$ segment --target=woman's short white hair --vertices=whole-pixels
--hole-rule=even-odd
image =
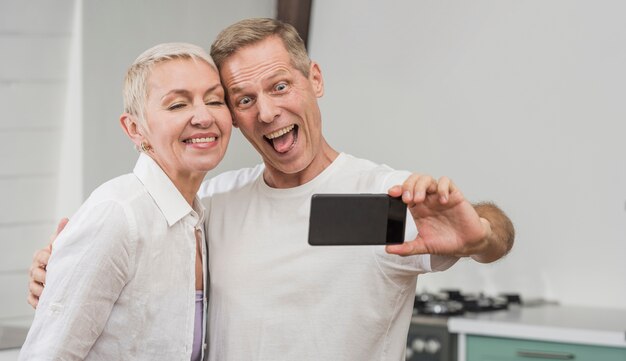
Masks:
[[[145,107],[148,96],[148,89],[147,82],[152,70],[153,66],[158,63],[178,59],[187,59],[204,61],[217,71],[215,64],[210,56],[199,46],[187,43],[162,43],[151,48],[143,52],[133,63],[129,68],[125,77],[123,92],[124,104],[124,112],[128,113],[137,117],[142,125],[146,126],[145,117]]]

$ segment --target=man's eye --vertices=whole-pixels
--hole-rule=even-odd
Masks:
[[[249,105],[252,101],[253,100],[249,97],[242,97],[238,102],[238,103],[240,106],[244,106]]]
[[[276,91],[283,91],[287,89],[287,84],[285,83],[280,83],[276,85],[275,88]]]

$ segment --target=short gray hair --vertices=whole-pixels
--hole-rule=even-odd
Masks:
[[[226,59],[245,46],[252,45],[262,41],[270,37],[275,36],[281,39],[285,48],[289,54],[292,65],[305,76],[309,77],[309,69],[311,62],[304,43],[297,31],[292,25],[275,19],[265,18],[252,18],[245,19],[231,25],[218,34],[216,39],[211,46],[211,55],[220,70]]]
[[[134,116],[138,117],[140,123],[145,126],[145,107],[148,96],[148,89],[147,82],[152,70],[153,66],[158,63],[178,59],[188,59],[204,61],[217,71],[215,64],[210,56],[199,46],[187,43],[162,43],[151,48],[143,52],[133,63],[128,69],[125,77],[123,89],[124,111]]]

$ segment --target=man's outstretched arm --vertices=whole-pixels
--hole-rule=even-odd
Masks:
[[[514,226],[509,218],[499,207],[492,203],[488,202],[474,204],[473,206],[480,218],[486,220],[489,224],[490,231],[485,239],[486,245],[483,252],[479,252],[471,255],[470,257],[475,260],[482,263],[487,263],[492,262],[501,258],[509,252],[512,248],[514,243],[515,233]]]

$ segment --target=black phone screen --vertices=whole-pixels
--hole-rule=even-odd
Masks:
[[[311,199],[311,209],[309,223],[309,231],[308,242],[312,245],[379,245],[403,243],[404,239],[406,218],[406,206],[400,198],[391,197],[386,194],[314,194]]]

